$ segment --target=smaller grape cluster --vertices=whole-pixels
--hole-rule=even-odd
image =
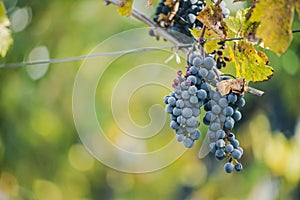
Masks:
[[[190,30],[194,28],[201,29],[204,25],[197,19],[198,13],[204,9],[206,5],[205,1],[201,0],[178,0],[179,6],[177,10],[174,10],[174,7],[177,2],[176,0],[161,0],[156,9],[155,15],[153,19],[160,27],[168,28],[171,34],[174,33],[173,35],[176,37],[176,33],[180,32],[187,36],[192,37]],[[226,4],[223,0],[218,6],[221,10],[224,18],[227,18],[230,14],[230,10],[226,6]],[[212,2],[217,3],[217,0],[215,0]]]
[[[200,114],[200,107],[202,104],[202,99],[198,97],[197,92],[198,94],[198,90],[195,85],[196,81],[193,76],[182,77],[182,72],[178,70],[178,76],[174,80],[173,86],[175,91],[168,96],[166,96],[164,100],[167,105],[166,108],[166,112],[170,114],[171,120],[170,127],[176,131],[177,137],[177,141],[182,142],[186,148],[190,148],[194,145],[194,141],[199,139],[201,134],[199,130],[197,129],[200,124],[197,118]]]
[[[169,27],[169,30],[175,32],[180,32],[188,36],[191,36],[190,31],[189,29],[194,28],[200,28],[203,26],[201,22],[200,21],[196,19],[197,13],[203,10],[205,3],[201,0],[180,0],[179,3],[179,7],[174,16],[171,20],[171,22],[168,22],[168,15],[169,17],[172,10],[172,4],[170,5],[166,4],[167,0],[162,0],[157,7],[154,19],[153,19],[159,26],[164,27]]]

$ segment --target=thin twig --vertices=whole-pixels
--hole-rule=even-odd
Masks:
[[[174,44],[175,47],[179,47],[183,45],[183,44],[174,37],[167,32],[168,31],[158,26],[157,25],[154,21],[150,19],[142,13],[139,11],[133,8],[132,7],[131,15],[137,19],[141,21],[154,29],[155,34],[160,36],[162,37],[173,44]],[[122,2],[122,0],[106,0],[104,1],[108,4],[110,4],[110,3],[115,5],[120,6]],[[181,48],[182,51],[186,54],[188,53],[188,49],[186,48]]]

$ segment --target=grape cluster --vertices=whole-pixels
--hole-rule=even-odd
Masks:
[[[169,28],[170,33],[175,33],[174,35],[179,32],[191,37],[190,29],[196,28],[201,29],[203,25],[200,21],[196,18],[199,12],[203,10],[206,6],[205,1],[201,0],[179,0],[179,7],[177,11],[172,10],[176,2],[175,0],[162,0],[158,5],[153,20],[160,26],[165,28]],[[219,5],[219,7],[222,11],[224,19],[230,15],[230,9],[226,8],[226,4],[223,0]],[[214,0],[215,4],[218,0]],[[173,14],[174,12],[174,16],[172,16]]]
[[[162,0],[157,7],[154,19],[153,19],[159,26],[164,27],[170,26],[169,27],[170,32],[180,32],[188,36],[191,36],[190,31],[189,29],[194,28],[199,28],[199,29],[203,26],[201,22],[200,21],[196,19],[197,13],[204,9],[205,4],[203,1],[199,0],[180,0],[179,2],[179,6],[178,10],[172,20],[172,22],[167,22],[168,15],[169,15],[172,9],[170,6],[165,4],[167,0]]]
[[[235,137],[234,133],[231,132],[234,127],[235,123],[239,121],[242,117],[241,112],[238,110],[246,104],[243,95],[230,92],[229,94],[222,96],[215,87],[220,78],[215,71],[217,63],[212,57],[208,56],[203,58],[201,54],[195,51],[188,56],[188,65],[186,74],[183,77],[181,71],[178,72],[178,76],[174,80],[173,86],[174,90],[170,95],[166,96],[164,100],[166,104],[166,112],[170,114],[171,120],[170,127],[176,131],[178,141],[183,142],[185,147],[189,148],[193,146],[195,140],[199,139],[200,135],[200,131],[197,129],[200,124],[197,118],[201,113],[201,107],[203,106],[205,112],[206,112],[203,118],[203,123],[208,126],[208,135],[210,143],[210,150],[215,156],[217,160],[222,160],[228,157],[228,162],[224,165],[224,169],[227,173],[231,173],[234,169],[237,171],[241,171],[243,167],[239,161],[243,153],[243,149],[239,146],[239,142]],[[228,77],[222,77],[221,80],[228,79]]]
[[[210,151],[215,154],[216,159],[221,160],[227,157],[230,160],[224,165],[224,169],[227,173],[231,173],[234,169],[237,171],[242,171],[242,165],[239,161],[243,153],[243,149],[239,145],[239,141],[235,137],[234,133],[231,132],[236,122],[237,122],[243,117],[238,109],[245,105],[245,101],[242,95],[231,93],[223,97],[218,92],[214,92],[211,99],[211,106],[210,110],[205,114],[209,114],[204,117],[204,120],[207,124],[209,121],[209,130],[208,134],[210,142]]]

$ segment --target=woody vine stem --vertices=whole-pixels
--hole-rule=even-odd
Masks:
[[[131,16],[146,24],[152,28],[153,28],[155,35],[159,36],[165,39],[173,44],[176,48],[176,49],[180,49],[183,53],[187,54],[189,53],[189,49],[183,44],[166,31],[166,29],[157,26],[156,23],[139,11],[133,8],[132,8],[131,12]],[[261,96],[265,93],[263,91],[250,87],[249,86],[247,92],[257,96]],[[106,5],[112,4],[118,6],[122,6],[122,0],[105,0]],[[240,40],[244,38],[230,38],[223,40],[226,41]],[[219,77],[220,76],[224,74],[216,68],[215,69]],[[201,43],[205,42],[205,41],[202,35],[202,39],[200,36],[199,40],[202,40]],[[205,27],[204,25],[203,30],[203,34],[204,36]]]

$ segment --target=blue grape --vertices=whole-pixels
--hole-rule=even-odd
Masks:
[[[207,70],[211,70],[216,64],[215,60],[211,57],[208,57],[204,58],[203,64],[204,68],[209,69]]]
[[[232,116],[233,118],[236,122],[240,120],[241,120],[242,116],[241,112],[237,110],[236,110]]]
[[[225,143],[223,139],[218,139],[215,143],[217,148],[221,148],[225,147]]]
[[[173,97],[169,97],[168,100],[168,104],[172,105],[173,106],[177,105],[176,104],[176,99]]]
[[[180,135],[177,135],[176,139],[179,143],[180,142],[184,141],[185,137],[183,134],[178,134]]]
[[[226,134],[224,130],[221,129],[216,132],[216,133],[219,139],[221,139],[225,138]]]
[[[224,167],[224,171],[228,173],[232,173],[234,169],[234,165],[232,163],[228,162],[226,163],[225,163]]]
[[[186,119],[181,115],[182,116],[178,116],[177,119],[177,123],[182,124],[186,123]]]
[[[211,110],[214,114],[218,115],[221,111],[221,107],[218,105],[213,105]]]
[[[202,57],[200,56],[198,56],[194,58],[193,61],[193,66],[198,67],[200,67],[202,64]]]
[[[235,159],[240,159],[242,155],[242,154],[239,150],[235,149],[231,152],[231,156]]]
[[[227,130],[232,130],[234,126],[234,122],[233,118],[229,117],[227,118],[226,119],[224,124],[224,128],[229,129]]]
[[[230,106],[226,107],[223,111],[223,114],[226,116],[232,116],[234,113],[234,111],[232,107]]]
[[[239,146],[239,141],[235,139],[234,139],[229,142],[232,144],[234,148],[238,148]]]
[[[195,86],[190,86],[188,89],[189,94],[193,95],[196,94],[197,90],[197,87]]]
[[[190,97],[190,95],[188,91],[186,90],[184,90],[181,95],[182,95],[182,98],[185,99],[189,99]]]
[[[188,118],[192,116],[193,112],[192,113],[192,109],[188,108],[183,108],[182,113],[183,117],[184,117]]]
[[[215,153],[217,149],[216,144],[215,146],[215,142],[213,142],[209,144],[210,152]]]
[[[233,145],[229,144],[226,144],[225,148],[225,152],[229,153],[233,151],[234,149]]]
[[[165,109],[166,112],[170,114],[173,112],[173,107],[171,105],[167,105]]]
[[[191,96],[190,99],[190,103],[194,104],[198,103],[198,98],[195,96]]]
[[[198,90],[196,94],[199,99],[201,100],[205,100],[207,97],[207,92],[205,90],[201,89],[199,90]]]
[[[242,171],[243,169],[243,167],[241,163],[237,163],[235,166],[235,170],[238,171]]]
[[[198,72],[201,77],[205,78],[208,74],[208,70],[204,68],[200,68]]]
[[[172,112],[174,116],[178,116],[181,115],[182,111],[182,109],[176,107],[172,110],[174,111]]]
[[[237,95],[236,95],[232,93],[231,93],[227,96],[228,102],[233,103],[235,103],[237,100]]]
[[[218,105],[220,105],[220,107],[225,108],[228,106],[228,102],[226,98],[220,98],[218,101]]]
[[[217,149],[215,152],[215,157],[219,160],[223,160],[226,156],[226,154],[223,149]]]
[[[190,148],[194,146],[194,140],[192,140],[192,139],[188,137],[184,139],[183,142],[183,143],[186,148]]]
[[[193,140],[198,140],[200,138],[201,134],[202,133],[198,130],[196,130],[196,132],[190,136]]]
[[[170,123],[170,126],[171,128],[177,130],[175,129],[179,129],[179,124],[176,122],[172,120]]]
[[[189,71],[190,71],[192,75],[197,75],[198,71],[197,67],[193,66],[191,67],[190,67]]]
[[[186,120],[186,124],[189,126],[192,126],[193,127],[194,125],[195,127],[198,122],[198,120],[194,117],[193,116],[191,117]]]
[[[211,123],[209,128],[213,131],[216,131],[220,129],[221,127],[220,123],[214,122],[215,123]]]
[[[176,103],[176,107],[181,108],[185,107],[183,106],[185,105],[183,100],[177,100]]]
[[[187,80],[191,82],[192,85],[193,83],[193,85],[197,83],[197,78],[195,76],[191,75],[192,76],[188,76]]]
[[[241,107],[243,107],[245,104],[245,99],[242,97],[236,101],[236,106]]]

